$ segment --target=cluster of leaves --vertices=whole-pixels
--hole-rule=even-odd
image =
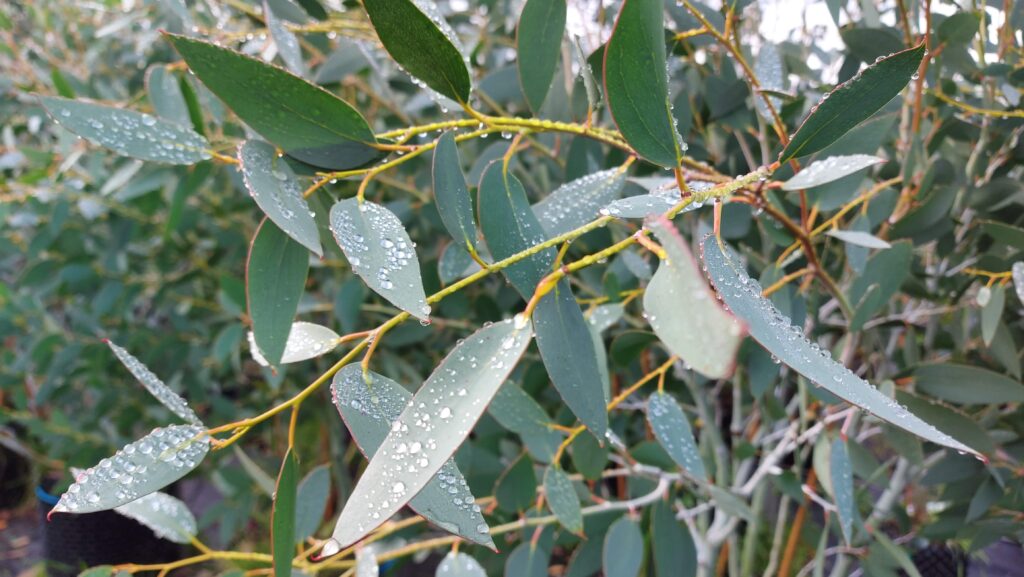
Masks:
[[[912,554],[928,541],[953,541],[972,552],[1020,532],[1023,387],[1017,342],[1024,337],[1010,283],[1024,287],[1020,132],[1020,9],[999,15],[899,3],[886,12],[827,3],[845,48],[832,54],[809,42],[769,43],[757,34],[758,6],[741,2],[716,11],[694,1],[625,0],[574,25],[564,0],[528,0],[521,6],[371,0],[349,5],[314,0],[186,4],[172,0],[113,9],[45,2],[0,12],[5,43],[4,184],[0,331],[10,345],[2,354],[3,427],[46,468],[99,464],[77,473],[53,511],[76,514],[112,508],[200,551],[177,565],[244,562],[284,575],[343,571],[376,576],[381,565],[465,540],[440,562],[440,575],[546,575],[553,565],[564,575],[846,574],[854,564],[870,575],[916,574]],[[197,521],[185,504],[159,491],[199,467],[224,498]],[[257,554],[230,550],[243,523],[265,526]],[[183,425],[126,386],[115,358]],[[836,78],[807,62],[841,63]],[[272,515],[250,519],[264,499],[272,499]],[[197,539],[215,524],[217,549]]]

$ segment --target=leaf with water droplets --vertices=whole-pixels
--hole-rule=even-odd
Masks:
[[[587,175],[562,185],[532,207],[534,214],[549,237],[559,236],[582,226],[597,218],[601,209],[617,199],[620,195],[625,181],[625,172],[616,168]]]
[[[886,249],[891,248],[891,244],[867,232],[859,231],[833,229],[825,232],[826,235],[836,238],[848,244],[874,249]]]
[[[662,0],[624,0],[614,28],[605,50],[604,73],[605,93],[610,112],[622,135],[641,157],[655,164],[671,168],[679,165],[685,148],[676,129],[668,88],[664,26],[664,5]]]
[[[203,435],[205,428],[195,425],[173,425],[168,427],[155,429],[149,434],[117,451],[114,456],[104,459],[100,463],[76,476],[76,480],[61,497],[53,512],[87,513],[115,508],[156,491],[179,479],[197,466],[205,456],[209,448],[209,440]]]
[[[197,523],[195,518],[184,502],[170,495],[160,492],[155,492],[115,508],[115,512],[132,519],[152,530],[157,537],[183,544],[188,544],[197,532]]]
[[[669,179],[661,178],[645,178],[629,179],[650,191],[649,194],[632,196],[614,201],[600,211],[601,214],[618,218],[645,218],[662,214],[676,206],[682,199],[678,185],[674,178]],[[701,192],[714,187],[713,183],[698,181],[692,181],[687,184],[693,192]],[[690,203],[680,212],[689,212],[703,207],[702,203]]]
[[[452,238],[468,251],[476,251],[478,234],[473,214],[473,205],[461,167],[461,163],[454,132],[449,130],[438,139],[434,152],[432,172],[435,199],[442,221]]]
[[[410,239],[398,217],[384,206],[353,197],[340,201],[333,206],[330,213],[330,223],[332,232],[353,270],[373,290],[397,307],[422,320],[429,319],[430,309],[427,303],[414,243]]]
[[[610,526],[604,538],[603,561],[603,573],[605,577],[637,577],[642,566],[645,549],[644,544],[644,538],[637,522],[628,514],[621,517]]]
[[[647,408],[647,420],[652,431],[660,444],[677,464],[698,480],[707,480],[707,473],[689,422],[677,401],[670,394],[659,392],[649,396]]]
[[[840,156],[831,156],[821,160],[817,160],[803,169],[790,179],[783,183],[782,190],[791,191],[813,188],[839,179],[873,165],[885,162],[885,160],[876,156],[863,154]]]
[[[513,382],[507,381],[501,387],[488,408],[488,412],[503,427],[519,435],[530,454],[537,460],[548,462],[552,460],[564,437],[552,427],[551,419],[541,406],[527,393]]]
[[[286,364],[304,361],[326,354],[335,348],[340,343],[340,336],[329,328],[313,323],[299,321],[292,324],[279,364]],[[251,353],[254,360],[262,366],[270,366],[263,354],[255,342],[254,333],[250,330],[248,337]]]
[[[925,52],[925,44],[896,53],[877,61],[824,96],[822,101],[807,116],[779,157],[780,162],[808,155],[823,149],[880,109],[901,91],[908,83],[916,72]]]
[[[759,81],[762,92],[769,91],[785,91],[785,70],[782,56],[774,43],[765,42],[758,53],[754,66],[755,75]],[[764,120],[770,123],[774,122],[774,118],[764,100],[760,95],[755,95],[754,100],[756,110]],[[781,110],[782,100],[777,97],[769,97],[769,101],[777,112]]]
[[[566,21],[567,9],[565,0],[527,0],[521,12],[516,33],[517,66],[520,85],[530,109],[536,112],[540,111],[551,85],[560,56]]]
[[[292,558],[294,554],[295,534],[295,512],[297,492],[297,462],[293,450],[289,448],[284,457],[276,483],[273,499],[271,531],[273,567],[275,577],[291,577],[292,569]]]
[[[91,142],[132,158],[169,164],[193,164],[210,158],[208,141],[189,127],[136,111],[57,97],[41,96],[40,101],[54,119],[65,128]]]
[[[145,78],[147,97],[155,112],[159,116],[182,126],[188,127],[192,126],[191,119],[186,101],[176,74],[168,69],[167,65],[153,65],[148,71]]]
[[[599,334],[603,332],[618,322],[625,315],[625,308],[623,304],[619,303],[613,303],[596,306],[587,316],[588,324]]]
[[[472,557],[464,553],[453,551],[449,551],[438,566],[434,577],[487,577],[486,573],[480,564]]]
[[[396,382],[384,376],[370,372],[370,383],[366,382],[360,366],[353,363],[341,369],[334,378],[332,388],[335,405],[364,456],[372,459],[410,401],[412,394]],[[439,471],[409,503],[410,507],[429,521],[455,534],[493,549],[494,545],[489,533],[480,531],[478,527],[487,526],[462,474],[452,458],[444,462]],[[407,442],[407,454],[411,444]]]
[[[249,315],[252,322],[255,344],[267,363],[274,366],[280,363],[287,345],[300,298],[303,294],[309,268],[309,258],[307,249],[287,236],[272,222],[265,219],[261,223],[254,237],[249,254],[246,278]]]
[[[468,57],[455,33],[445,20],[433,0],[363,0],[363,6],[383,46],[395,61],[415,78],[442,95],[462,103],[468,103],[472,85]]]
[[[314,534],[319,527],[325,512],[330,494],[330,465],[321,465],[310,471],[297,486],[295,540],[299,544]]]
[[[246,124],[269,141],[285,150],[291,156],[318,167],[342,170],[363,165],[380,157],[382,153],[374,147],[376,138],[363,116],[350,105],[333,94],[282,69],[226,48],[197,39],[165,33],[197,77]]]
[[[480,266],[464,248],[459,243],[449,243],[443,250],[441,256],[438,261],[438,275],[442,285],[447,285],[477,272],[481,270]]]
[[[462,443],[525,351],[533,335],[532,326],[528,319],[517,317],[516,321],[506,320],[480,329],[450,352],[391,424],[389,432],[374,455],[341,513],[332,538],[335,544],[345,547],[360,539],[387,520],[424,489]],[[486,524],[477,527],[478,538],[489,532]]]
[[[121,362],[154,397],[178,416],[193,425],[202,426],[202,422],[184,399],[161,380],[140,361],[121,347],[108,340],[107,344]]]
[[[643,304],[646,317],[655,332],[669,350],[698,372],[710,378],[726,378],[734,371],[739,346],[745,335],[745,328],[717,302],[684,240],[671,222],[663,218],[650,220],[646,226],[654,232],[666,254],[644,293]]]
[[[263,11],[266,21],[266,25],[275,44],[279,54],[289,70],[299,76],[308,76],[308,72],[297,36],[292,31],[288,29],[284,21],[275,14],[271,7],[270,3],[265,0],[263,4]]]
[[[1011,276],[1016,294],[1020,303],[1024,304],[1024,261],[1018,261],[1013,263],[1011,270]]]
[[[833,442],[830,454],[830,475],[832,486],[832,493],[835,501],[842,533],[845,541],[849,545],[852,540],[853,523],[855,515],[855,508],[853,478],[852,466],[849,457],[845,440],[838,436]]]
[[[980,456],[978,452],[928,424],[845,367],[834,361],[828,351],[809,341],[800,328],[796,326],[767,299],[762,296],[762,288],[756,280],[750,278],[736,254],[709,234],[703,241],[703,257],[708,275],[731,312],[747,324],[750,334],[772,355],[814,383],[848,402],[865,410],[880,419],[891,423],[929,441],[961,451]]]
[[[246,187],[254,200],[261,209],[283,232],[318,256],[324,256],[318,229],[310,208],[303,196],[303,188],[288,163],[277,155],[275,147],[261,140],[248,140],[239,145],[237,156]]]
[[[534,312],[535,326],[538,347],[549,376],[567,405],[580,420],[599,437],[603,438],[607,425],[607,416],[598,359],[587,323],[566,279],[561,279],[555,288],[540,300]],[[500,261],[545,241],[547,237],[528,203],[523,185],[514,176],[504,171],[502,162],[498,160],[490,164],[481,176],[478,207],[483,233],[494,258]],[[525,300],[531,298],[537,285],[551,271],[557,254],[554,248],[548,248],[504,269],[503,273]]]
[[[573,533],[580,534],[583,530],[583,521],[579,498],[574,486],[568,475],[559,466],[551,465],[545,471],[543,482],[546,499],[551,510],[566,529]]]

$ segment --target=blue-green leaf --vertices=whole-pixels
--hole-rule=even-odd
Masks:
[[[438,566],[434,577],[487,577],[486,573],[479,563],[472,557],[462,552],[449,551]]]
[[[296,511],[295,542],[301,542],[313,535],[319,527],[324,515],[330,493],[330,467],[326,465],[321,465],[310,471],[297,486]]]
[[[116,507],[113,511],[132,519],[152,530],[156,536],[176,543],[189,544],[197,533],[197,521],[184,502],[170,495],[160,492],[154,492],[135,500]]]
[[[830,455],[830,477],[832,485],[832,491],[838,513],[839,521],[843,537],[847,544],[851,543],[853,535],[853,523],[855,516],[855,505],[852,466],[849,457],[845,440],[838,436],[832,443]]]
[[[246,277],[249,315],[253,325],[254,340],[266,361],[271,365],[277,365],[283,356],[300,299],[303,293],[309,268],[309,258],[307,249],[287,236],[271,221],[264,219],[257,231],[250,250]]]
[[[543,482],[546,499],[551,510],[566,529],[573,533],[581,533],[583,529],[583,521],[579,498],[572,482],[567,474],[559,466],[551,465],[545,471]]]
[[[620,196],[626,176],[625,172],[617,168],[602,171],[587,175],[562,185],[542,200],[533,206],[533,211],[548,237],[554,237],[567,233],[588,223],[598,217],[601,209],[615,200]]]
[[[914,372],[917,389],[933,397],[955,403],[967,405],[978,404],[992,404],[1024,401],[1024,385],[1015,380],[995,372],[980,367],[949,363],[921,365]]]
[[[153,65],[147,72],[145,82],[148,99],[157,115],[170,121],[186,127],[191,126],[191,119],[186,101],[181,89],[179,79],[175,73],[169,70],[166,65]]]
[[[440,137],[434,150],[433,163],[433,184],[435,199],[442,221],[452,238],[468,251],[476,251],[478,233],[473,213],[473,206],[462,170],[454,132],[449,131]]]
[[[609,528],[604,538],[603,561],[603,569],[605,577],[637,577],[642,566],[644,553],[644,538],[636,521],[626,514],[614,522]]]
[[[140,361],[126,350],[108,340],[106,342],[115,355],[140,383],[159,401],[182,419],[193,425],[202,426],[202,422],[193,410],[184,399],[161,380],[147,367]]]
[[[813,188],[839,179],[876,164],[883,163],[884,159],[872,155],[860,154],[841,156],[831,156],[821,160],[817,160],[803,169],[790,179],[783,183],[782,190],[791,191]]]
[[[523,542],[518,545],[509,556],[505,564],[505,577],[546,577],[548,573],[548,568],[550,553],[533,542]]]
[[[551,85],[557,64],[561,55],[561,47],[565,26],[567,9],[565,0],[527,0],[521,13],[516,35],[517,65],[519,79],[523,93],[531,110],[540,111]]]
[[[294,555],[295,533],[295,515],[297,488],[297,460],[290,447],[282,462],[275,488],[271,520],[271,531],[273,566],[275,577],[292,577],[292,559]]]
[[[677,464],[698,480],[707,480],[707,474],[688,420],[678,403],[670,394],[659,392],[651,395],[648,401],[647,418],[650,427],[660,444]]]

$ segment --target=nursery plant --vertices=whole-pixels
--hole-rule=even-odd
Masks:
[[[49,517],[113,510],[186,547],[175,562],[84,566],[82,575],[223,575],[653,576],[936,575],[927,563],[944,550],[962,565],[993,563],[993,543],[1020,548],[1024,446],[1020,347],[1024,279],[1022,3],[931,0],[807,2],[803,26],[767,3],[674,1],[130,0],[83,3],[42,0],[1,6],[0,303],[0,439],[28,456],[60,497]],[[188,483],[214,496],[198,503],[166,489]],[[786,19],[785,39],[766,33]]]

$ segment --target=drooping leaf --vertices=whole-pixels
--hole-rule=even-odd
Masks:
[[[921,365],[914,372],[917,389],[933,397],[954,403],[967,405],[1018,402],[1024,401],[1024,385],[1013,379],[989,370],[973,366],[949,363]]]
[[[548,573],[548,568],[550,553],[535,543],[526,541],[519,544],[511,553],[505,563],[504,577],[546,577]]]
[[[283,460],[277,480],[274,494],[271,523],[271,531],[273,566],[275,577],[292,577],[292,558],[294,554],[298,465],[293,451],[290,447]]]
[[[874,249],[886,249],[891,248],[891,244],[867,232],[860,231],[840,230],[835,229],[826,231],[826,235],[836,238],[848,244]]]
[[[1011,276],[1016,294],[1020,303],[1024,304],[1024,261],[1016,261],[1011,267]]]
[[[841,156],[831,156],[821,160],[817,160],[802,170],[783,184],[782,189],[790,191],[813,188],[836,180],[870,166],[884,162],[885,160],[875,156],[863,154]]]
[[[754,64],[754,71],[760,83],[761,91],[785,91],[785,70],[782,56],[774,43],[767,42],[761,47]],[[758,112],[766,122],[771,123],[775,120],[761,95],[755,95],[754,100],[755,106]],[[768,98],[777,112],[782,108],[782,99],[773,96]]]
[[[497,480],[493,493],[499,509],[505,512],[522,514],[530,508],[535,502],[538,486],[537,479],[533,464],[528,455],[524,453],[517,458],[503,472]]]
[[[364,0],[363,5],[381,42],[391,57],[411,75],[442,95],[461,103],[468,102],[472,86],[468,59],[456,34],[445,20],[433,0]]]
[[[413,396],[406,389],[394,381],[376,373],[370,372],[371,383],[366,383],[360,366],[353,364],[345,367],[336,374],[332,387],[334,402],[351,434],[366,457],[372,459]],[[480,531],[486,524],[462,474],[452,459],[447,459],[438,472],[409,503],[411,508],[439,527],[477,543],[495,548],[489,533]]]
[[[664,3],[660,0],[624,0],[611,37],[605,49],[604,74],[605,94],[613,119],[628,143],[646,160],[665,167],[677,167],[684,151],[681,140],[676,130],[668,90],[664,28]]]
[[[861,61],[870,63],[881,57],[885,56],[903,49],[904,43],[896,31],[890,28],[858,27],[842,29],[840,34],[843,41],[855,57]]]
[[[938,37],[941,42],[953,45],[961,45],[969,43],[974,36],[979,32],[979,27],[981,18],[979,14],[975,12],[957,12],[941,22],[938,27]]]
[[[779,157],[780,162],[808,155],[823,149],[861,122],[865,120],[887,103],[904,88],[916,72],[924,54],[926,46],[922,45],[896,53],[870,65],[864,70],[829,93],[805,119]]]
[[[564,437],[551,426],[551,419],[541,406],[528,394],[513,382],[509,381],[502,385],[489,407],[488,412],[499,424],[520,436],[527,449],[534,458],[546,462],[550,462]]]
[[[343,547],[352,544],[383,523],[421,491],[462,443],[528,345],[533,335],[532,326],[528,319],[524,321],[503,321],[481,329],[458,345],[433,372],[393,424],[387,437],[374,455],[341,513],[331,540]],[[479,533],[488,533],[486,524],[477,528]]]
[[[266,25],[275,44],[279,54],[289,70],[298,76],[303,77],[308,75],[308,70],[305,64],[298,38],[292,31],[288,29],[284,21],[275,14],[269,2],[264,1],[263,5],[264,9],[263,13],[266,19]]]
[[[590,174],[562,185],[542,200],[533,206],[533,211],[548,237],[554,237],[567,233],[588,223],[598,217],[601,209],[618,198],[621,193],[625,179],[625,172],[618,169],[610,169]]]
[[[433,183],[435,199],[442,221],[452,238],[468,251],[476,251],[478,234],[473,213],[473,205],[462,170],[454,132],[448,131],[439,138],[433,155]]]
[[[650,395],[647,407],[647,419],[651,429],[660,444],[674,461],[696,479],[707,480],[707,474],[688,420],[678,402],[669,394],[661,392]]]
[[[321,88],[277,67],[205,41],[172,34],[166,35],[199,79],[251,128],[295,158],[318,167],[341,170],[362,165],[380,157],[381,153],[370,145],[376,144],[376,138],[363,116],[347,103]]]
[[[536,112],[540,110],[550,88],[557,64],[560,58],[567,12],[566,0],[527,0],[520,15],[516,36],[517,65],[519,80],[523,93],[530,108]]]
[[[325,512],[330,494],[330,469],[328,465],[321,465],[310,471],[299,484],[297,490],[296,505],[295,542],[301,542],[313,535],[319,527]]]
[[[299,362],[317,357],[327,353],[334,349],[340,343],[340,336],[335,332],[327,327],[313,323],[299,321],[292,323],[282,355],[278,364],[286,364]],[[251,330],[248,334],[250,350],[254,360],[262,366],[270,366],[255,341],[255,335]]]
[[[580,534],[583,529],[583,521],[579,499],[572,482],[567,474],[559,467],[552,465],[545,470],[543,482],[546,499],[551,510],[566,529],[573,533]]]
[[[115,355],[121,362],[152,395],[165,406],[182,419],[193,425],[202,426],[202,422],[193,410],[183,398],[160,379],[140,361],[121,347],[108,340],[106,342]]]
[[[126,156],[143,160],[169,164],[194,164],[210,158],[208,141],[190,128],[167,120],[131,110],[50,96],[41,96],[40,101],[54,120],[70,131],[94,143]]]
[[[675,518],[675,514],[668,502],[659,500],[652,506],[650,540],[653,553],[654,569],[656,577],[695,577],[697,572],[697,555],[695,545],[691,533]]]
[[[238,154],[239,166],[249,193],[263,212],[286,234],[318,256],[324,256],[318,229],[310,208],[303,196],[303,188],[289,165],[277,154],[274,146],[259,140],[248,140],[239,145]]]
[[[733,373],[739,346],[745,335],[745,328],[718,303],[698,267],[685,242],[673,224],[664,218],[647,221],[646,226],[654,232],[665,251],[666,255],[644,293],[643,303],[645,314],[655,332],[671,351],[698,372],[710,378],[725,378]]]
[[[418,259],[413,244],[398,217],[382,205],[352,197],[336,203],[330,211],[331,230],[353,270],[374,291],[399,308],[422,320],[427,320],[430,312],[423,286]]]
[[[166,65],[154,65],[148,70],[145,80],[147,97],[157,115],[170,121],[186,127],[192,126],[187,103],[182,92],[178,77],[173,72],[169,71]]]
[[[434,577],[487,577],[486,573],[480,564],[473,557],[461,552],[449,551],[438,566]]]
[[[808,341],[783,313],[762,295],[762,288],[756,280],[750,278],[736,254],[710,236],[703,241],[703,256],[708,275],[731,312],[746,323],[751,336],[779,360],[824,389],[882,419],[932,442],[976,455],[977,451],[933,427],[831,358],[827,351]]]
[[[719,509],[728,514],[745,520],[752,523],[756,517],[756,515],[744,499],[741,498],[730,490],[716,485],[707,485],[708,493]]]
[[[847,544],[851,543],[853,536],[853,523],[855,515],[855,505],[852,467],[845,440],[840,437],[836,437],[832,444],[830,456],[830,476],[832,484],[832,492],[838,513],[841,530]]]
[[[602,439],[608,425],[600,369],[589,328],[566,280],[562,278],[553,290],[540,300],[534,313],[537,342],[544,364],[555,386],[570,409],[596,435]],[[501,161],[496,161],[485,169],[480,182],[478,207],[483,233],[494,258],[499,261],[546,241],[546,236],[529,205],[522,184],[512,175],[504,171]],[[556,255],[555,248],[548,248],[507,268],[502,271],[525,300],[531,298],[537,285],[552,269]]]
[[[966,415],[952,408],[925,399],[903,391],[897,391],[896,397],[899,402],[907,406],[909,410],[945,433],[958,439],[985,454],[989,454],[995,450],[995,443],[982,426]]]
[[[1004,285],[996,284],[990,289],[991,293],[986,303],[982,304],[981,321],[981,325],[983,340],[988,347],[994,338],[1004,311],[1006,297]]]
[[[179,479],[197,466],[205,456],[209,448],[208,438],[199,436],[204,432],[204,427],[193,425],[174,425],[164,428],[157,428],[144,437],[124,447],[108,458],[77,476],[75,481],[61,497],[53,512],[86,513],[111,509],[140,498],[156,491]]]
[[[181,500],[162,492],[155,492],[119,506],[113,509],[118,513],[134,520],[152,530],[156,536],[177,543],[188,544],[197,533],[197,522],[193,514]]]
[[[624,515],[614,522],[609,528],[604,538],[603,561],[602,565],[605,577],[637,577],[642,566],[644,553],[644,539],[637,522],[628,515]]]
[[[303,293],[309,268],[309,259],[307,249],[287,236],[272,222],[264,220],[258,228],[249,253],[246,279],[249,315],[251,319],[255,342],[266,361],[273,366],[281,361],[291,330],[293,320]]]

